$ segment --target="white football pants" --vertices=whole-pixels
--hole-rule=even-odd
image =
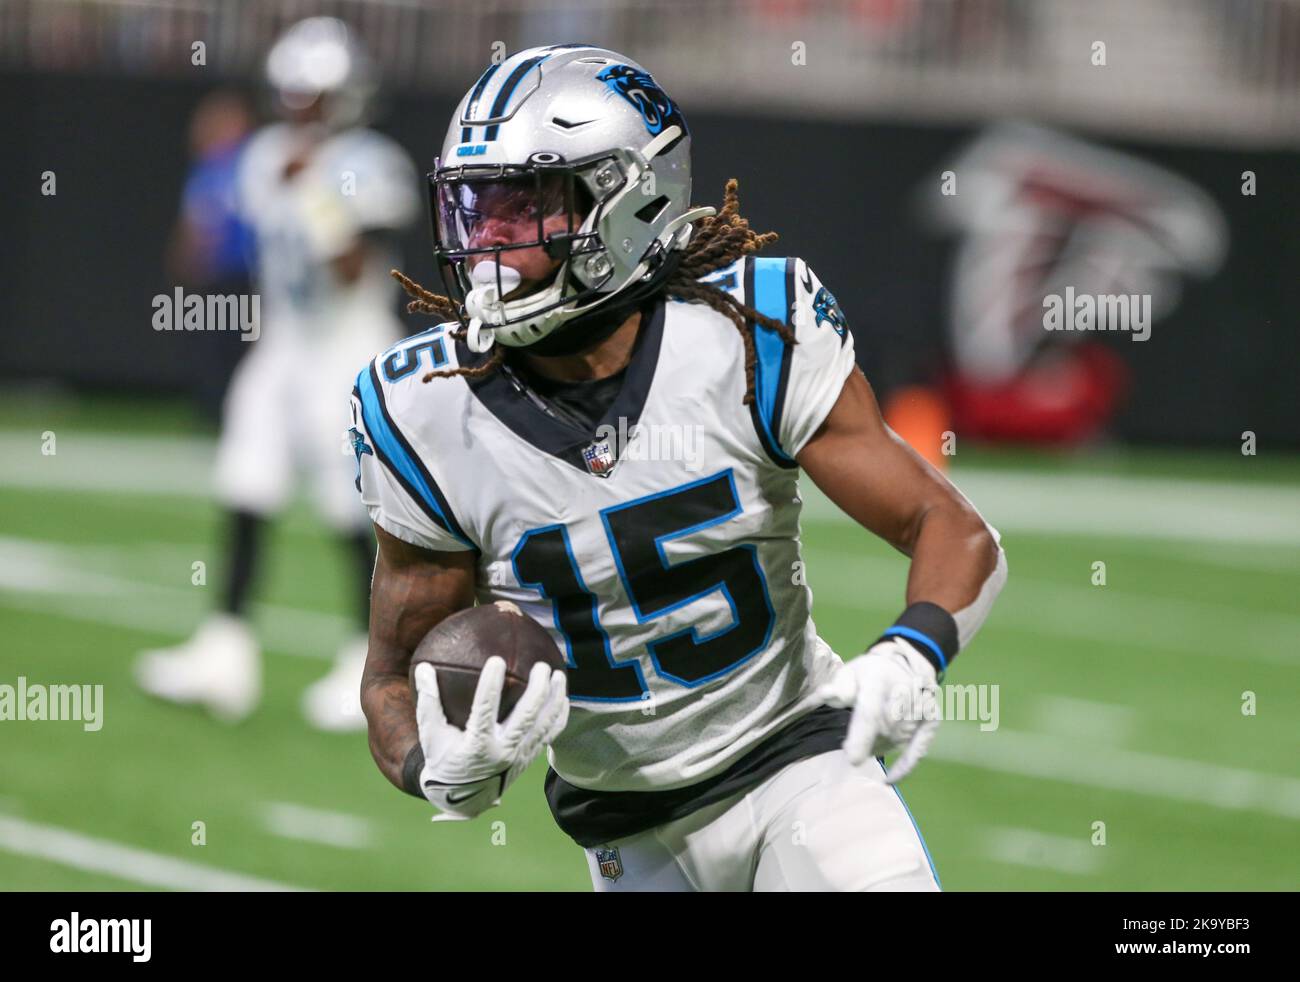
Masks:
[[[262,335],[237,367],[226,396],[215,471],[217,497],[224,506],[265,516],[285,507],[299,479],[304,479],[319,514],[332,527],[345,533],[369,528],[369,519],[355,487],[356,459],[346,436],[350,421],[349,397],[356,376],[369,359],[394,341],[396,323],[377,318],[374,324],[355,325],[350,331],[307,344],[294,337]]]
[[[884,782],[885,769],[875,758],[855,769],[840,749],[792,763],[753,788],[698,810],[682,819],[586,850],[595,891],[936,891],[941,889],[926,847],[899,792]]]

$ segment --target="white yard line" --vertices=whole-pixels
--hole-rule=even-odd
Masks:
[[[1230,810],[1259,812],[1291,820],[1300,819],[1300,780],[1150,753],[1087,745],[1076,739],[1066,739],[1004,729],[983,733],[972,727],[942,727],[929,755],[935,759],[989,771],[1110,791],[1155,797]]]
[[[1052,694],[1036,696],[1033,705],[1034,731],[1070,739],[1077,739],[1117,746],[1130,742],[1135,729],[1137,713],[1133,707]]]
[[[52,613],[71,619],[177,636],[177,641],[189,634],[212,608],[213,598],[210,587],[167,587],[86,569],[86,555],[64,544],[0,537],[0,606]],[[257,603],[252,606],[252,620],[265,646],[272,651],[309,657],[333,658],[339,647],[359,631],[350,618],[273,604]]]
[[[1253,611],[1232,605],[1139,593],[1112,586],[1071,585],[1015,575],[1013,566],[1010,580],[991,613],[991,624],[1045,635],[1096,642],[1096,657],[1108,657],[1118,644],[1126,658],[1133,647],[1201,655],[1221,659],[1296,667],[1300,662],[1294,639],[1300,636],[1300,616],[1274,611]],[[902,606],[907,572],[906,559],[863,555],[852,547],[828,542],[816,565],[809,568],[808,581],[816,602],[859,609],[867,597],[893,597]]]
[[[322,810],[285,802],[270,802],[262,807],[260,817],[263,826],[271,833],[281,837],[347,849],[366,849],[373,846],[375,839],[371,824],[368,820],[352,815]]]
[[[1086,838],[1074,839],[1023,828],[993,827],[985,830],[983,845],[986,855],[997,862],[1076,875],[1091,875],[1100,865],[1099,847],[1093,846]]]
[[[41,859],[87,872],[105,875],[151,887],[188,891],[240,892],[299,891],[303,888],[235,873],[121,844],[91,837],[53,826],[0,815],[0,850]]]
[[[1249,612],[1231,605],[1141,594],[1114,587],[1074,586],[1021,577],[1012,579],[995,609],[993,623],[1046,636],[1096,642],[1096,657],[1109,657],[1117,650],[1126,658],[1132,647],[1291,667],[1300,663],[1293,641],[1300,636],[1300,616],[1278,612]],[[67,544],[0,536],[0,604],[16,608],[56,613],[69,618],[154,632],[187,635],[211,608],[210,587],[165,587],[87,568],[91,557],[106,570],[124,568],[133,551],[128,547],[97,547],[87,551]],[[864,555],[831,542],[808,577],[817,603],[859,609],[865,597],[896,594],[901,604],[906,572],[905,559]],[[329,658],[356,629],[348,617],[259,602],[253,606],[254,617],[267,648],[295,655]],[[177,569],[186,572],[185,556],[178,552]]]
[[[956,462],[952,479],[1002,532],[1104,535],[1145,539],[1300,547],[1300,494],[1287,484],[1031,471],[1011,469],[966,469]],[[63,490],[210,497],[215,441],[205,436],[148,436],[67,430],[55,430],[57,454],[42,455],[42,430],[0,428],[0,459],[5,460],[0,486],[38,490]],[[838,510],[807,480],[800,482],[808,520],[819,521],[840,517]],[[1242,458],[1243,474],[1251,468],[1251,458]]]
[[[964,470],[957,467],[950,478],[992,524],[1004,533],[1103,535],[1125,538],[1300,547],[1300,492],[1293,486],[1276,483],[1238,483],[1192,479],[1050,473],[1010,470]],[[806,516],[813,521],[835,520],[842,513],[807,480],[800,481]]]
[[[1185,565],[1195,565],[1215,567],[1220,569],[1300,575],[1300,550],[1284,542],[1274,548],[1236,543],[1167,541],[1134,539],[1130,548],[1134,552]]]
[[[212,495],[215,440],[196,436],[144,436],[55,429],[55,454],[42,454],[42,429],[34,427],[30,430],[0,429],[0,453],[6,464],[0,475],[0,485],[17,488],[198,496]]]

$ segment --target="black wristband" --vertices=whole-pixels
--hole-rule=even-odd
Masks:
[[[929,602],[918,602],[908,606],[891,627],[882,634],[878,641],[900,636],[911,641],[916,649],[934,665],[937,675],[941,677],[959,651],[959,636],[955,620],[949,612],[936,604]]]
[[[403,790],[408,794],[427,801],[420,784],[420,777],[425,761],[425,756],[420,744],[416,743],[408,753],[403,764],[402,775]]]

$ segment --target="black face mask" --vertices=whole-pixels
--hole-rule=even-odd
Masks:
[[[617,330],[634,312],[648,308],[657,299],[662,287],[677,269],[682,257],[680,251],[673,251],[649,280],[637,286],[612,304],[603,305],[588,313],[572,319],[543,339],[518,350],[542,356],[558,356],[580,354],[595,347]]]

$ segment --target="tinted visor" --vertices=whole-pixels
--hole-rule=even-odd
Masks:
[[[535,247],[562,236],[570,236],[578,230],[592,205],[591,196],[571,172],[560,171],[544,172],[537,171],[518,175],[479,177],[439,177],[432,182],[433,210],[438,250],[443,253],[468,253],[514,247]]]

